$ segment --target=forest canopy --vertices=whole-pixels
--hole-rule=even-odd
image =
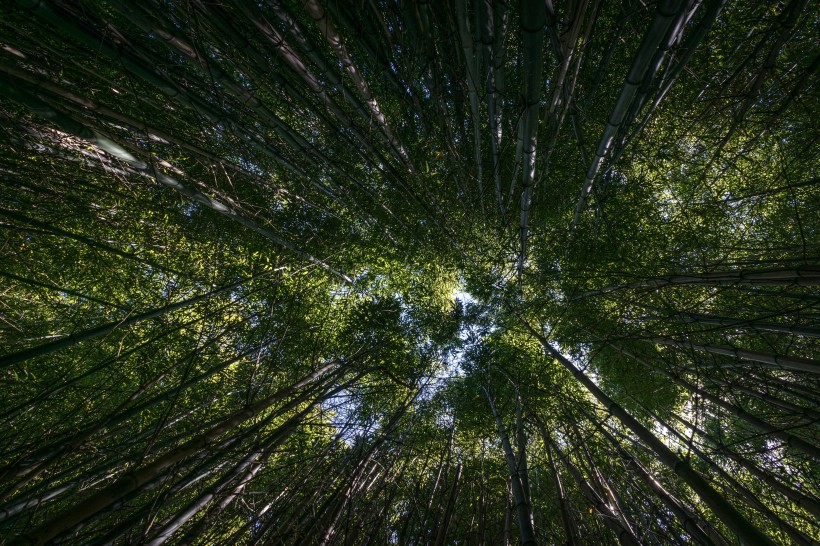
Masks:
[[[79,544],[382,545],[607,544],[810,545],[820,543],[820,214],[818,100],[820,4],[806,0],[762,1],[692,0],[221,0],[17,0],[0,4],[0,544]]]

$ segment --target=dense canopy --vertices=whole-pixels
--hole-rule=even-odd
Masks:
[[[820,213],[818,99],[820,4],[801,0],[264,0],[19,0],[0,7],[0,543],[381,545],[602,544],[817,544],[820,539]]]

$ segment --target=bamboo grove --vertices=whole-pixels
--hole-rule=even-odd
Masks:
[[[173,0],[17,0],[0,4],[0,540],[3,544],[482,545],[507,544],[817,544],[820,539],[820,233],[818,55],[819,4],[802,0],[441,0]]]

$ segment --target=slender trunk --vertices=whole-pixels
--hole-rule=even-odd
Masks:
[[[428,521],[436,496],[437,491],[443,474],[444,472],[445,464],[449,464],[449,458],[443,453],[439,463],[436,478],[434,482],[425,507],[425,511],[420,523],[420,527],[422,531],[426,531],[428,527]],[[451,431],[450,441],[452,442],[453,432]]]
[[[688,313],[681,313],[682,320],[689,323],[692,322],[725,326],[733,328],[748,328],[756,330],[792,334],[804,337],[808,337],[816,339],[820,339],[820,328],[815,328],[763,322],[753,319],[740,319],[724,317],[703,315]]]
[[[669,338],[655,338],[646,341],[650,343],[657,343],[687,349],[735,357],[742,360],[760,363],[772,368],[785,370],[807,372],[820,374],[820,361],[802,357],[792,357],[743,349],[727,345],[719,345],[697,344],[686,341],[679,341]],[[722,367],[731,367],[737,364],[728,363],[719,365]]]
[[[123,351],[111,358],[107,359],[78,375],[66,380],[55,386],[51,386],[46,390],[39,393],[27,401],[3,412],[0,417],[9,419],[2,425],[9,425],[16,413],[24,414],[34,409],[39,403],[52,398],[67,388],[101,371],[147,347],[150,347],[167,336],[182,329],[201,321],[201,317],[194,320],[175,325],[171,328],[151,337],[128,350]]]
[[[572,515],[572,508],[571,501],[566,493],[552,454],[551,444],[551,440],[545,426],[538,419],[536,423],[544,440],[544,445],[554,484],[555,485],[559,508],[559,514],[567,539],[566,543],[570,546],[582,546],[584,543],[577,525]]]
[[[155,269],[169,273],[180,278],[190,279],[191,276],[151,260],[139,256],[133,253],[124,251],[115,247],[86,236],[58,227],[51,223],[41,221],[18,212],[0,207],[0,215],[13,219],[23,224],[36,227],[43,232],[79,242],[94,250],[105,252]],[[121,309],[119,305],[114,306]]]
[[[254,231],[269,240],[285,248],[294,254],[338,277],[347,284],[353,284],[353,280],[343,273],[335,269],[323,261],[302,250],[270,229],[260,225],[253,219],[240,211],[229,202],[224,202],[189,187],[172,177],[157,169],[153,162],[140,161],[122,146],[70,117],[57,111],[52,107],[32,95],[26,94],[11,86],[5,85],[0,80],[0,91],[19,103],[24,105],[34,112],[48,117],[50,122],[56,125],[62,130],[94,144],[124,162],[133,173],[141,173],[174,190],[191,202],[204,206]]]
[[[55,489],[61,489],[63,485],[77,486],[84,482],[86,488],[100,482],[106,481],[124,465],[133,465],[142,454],[133,454],[129,456],[114,456],[91,468],[87,468],[86,462],[78,462],[57,472],[50,474],[48,481],[41,481],[38,485],[28,489],[25,494],[27,498],[24,500],[31,500],[46,496]],[[206,427],[196,427],[179,436],[168,438],[156,446],[158,451],[170,445],[175,445]],[[3,492],[0,498],[5,499],[13,495],[34,478],[28,476],[9,487]],[[129,451],[129,447],[144,439],[150,432],[130,437],[127,443],[118,445],[116,453]],[[181,420],[193,413],[202,410],[206,404],[195,407],[176,418],[166,426],[170,427],[175,425],[177,420]],[[47,487],[51,484],[60,484],[56,487]],[[24,506],[21,511],[29,509]],[[81,473],[79,478],[77,472]]]
[[[518,470],[525,496],[528,500],[529,516],[531,524],[534,529],[534,517],[530,484],[527,459],[527,438],[524,423],[522,403],[519,389],[516,384],[516,439],[518,454]]]
[[[408,536],[408,531],[414,518],[414,509],[421,498],[421,493],[423,484],[423,480],[417,480],[413,489],[413,494],[410,499],[412,504],[408,505],[404,517],[404,521],[401,530],[398,534],[398,541],[400,546],[406,546],[408,542],[412,537]],[[428,467],[430,460],[430,455],[429,451],[425,451],[425,457],[424,462],[421,466],[421,471],[420,476],[427,476]]]
[[[69,438],[63,438],[30,454],[21,460],[0,470],[0,483],[6,482],[10,478],[23,476],[27,477],[24,481],[15,485],[15,489],[32,480],[52,464],[60,460],[63,454],[87,447],[91,438],[106,431],[110,431],[122,423],[150,408],[177,395],[193,385],[225,369],[245,357],[250,351],[224,362],[217,366],[183,383],[176,388],[169,389],[145,402],[128,410],[107,416],[93,425]],[[5,498],[6,492],[0,498]]]
[[[721,386],[733,392],[740,392],[758,399],[773,406],[784,410],[788,413],[801,418],[801,423],[811,426],[817,427],[820,422],[820,411],[816,411],[812,409],[797,405],[769,394],[738,384],[737,380],[733,381],[710,376],[707,381]]]
[[[630,352],[610,343],[611,347],[653,370],[662,374],[681,386],[729,412],[733,415],[745,421],[759,430],[781,440],[790,446],[816,458],[820,458],[820,449],[804,440],[789,433],[781,427],[775,426],[747,412],[741,408],[722,399],[686,381],[668,370],[655,366]]]
[[[755,494],[731,475],[701,450],[690,442],[687,437],[672,427],[657,415],[650,413],[657,422],[668,430],[683,443],[687,444],[692,451],[711,468],[726,480],[737,493],[738,498],[751,507],[761,513],[779,529],[791,537],[793,542],[802,546],[814,546],[813,540],[804,533],[785,521],[772,511],[765,503],[760,501]],[[671,414],[677,419],[693,430],[698,429],[677,415]]]
[[[542,76],[543,68],[543,44],[547,13],[546,6],[543,0],[523,0],[521,4],[521,28],[523,35],[522,51],[523,89],[524,111],[522,115],[523,131],[522,135],[523,167],[519,242],[518,273],[519,284],[521,283],[526,257],[526,247],[529,231],[530,210],[536,175],[536,158],[540,104],[543,86]]]
[[[594,467],[594,476],[604,494],[608,500],[608,504],[612,512],[619,520],[623,528],[629,533],[640,543],[633,523],[628,516],[628,514],[624,511],[623,502],[618,494],[611,487],[608,480],[598,468],[594,466],[594,464],[591,460],[590,462]]]
[[[73,489],[78,486],[87,479],[87,476],[83,476],[47,490],[36,495],[30,496],[26,499],[0,508],[0,522],[10,519],[23,512],[36,507]]]
[[[351,477],[339,492],[341,497],[335,504],[334,509],[324,527],[323,535],[319,542],[323,546],[333,540],[336,533],[336,525],[351,498],[359,491],[367,492],[374,481],[378,478],[382,468],[380,464],[376,464],[368,471],[368,467],[381,446],[390,436],[402,418],[406,413],[415,397],[419,394],[420,390],[408,397],[383,428],[363,459],[357,465]]]
[[[615,143],[617,133],[621,130],[629,108],[632,103],[656,53],[663,39],[685,5],[684,0],[666,0],[659,3],[657,12],[635,55],[619,96],[600,141],[594,158],[588,169],[570,227],[571,241],[589,195],[592,191],[594,181]]]
[[[458,463],[455,474],[441,524],[440,524],[434,543],[435,546],[444,546],[452,517],[454,512],[459,489],[460,481],[462,474],[462,465]]]
[[[691,468],[687,462],[679,457],[665,444],[606,394],[576,366],[548,343],[546,339],[537,332],[526,322],[521,319],[522,323],[541,344],[545,351],[565,367],[606,409],[612,415],[637,436],[649,449],[655,453],[659,460],[689,485],[706,505],[744,542],[750,545],[773,545],[772,541],[729,503],[709,482]]]
[[[769,373],[764,374],[752,372],[743,374],[745,378],[760,386],[768,391],[772,390],[776,390],[786,396],[796,398],[805,403],[811,407],[820,407],[820,398],[818,398],[816,389],[813,389],[810,384],[802,385],[793,380],[781,378]]]
[[[105,335],[115,330],[129,327],[140,322],[163,316],[172,312],[189,307],[237,288],[250,281],[269,274],[267,272],[232,283],[198,296],[179,302],[171,304],[82,331],[70,334],[54,341],[19,351],[0,357],[0,369],[4,369],[18,363],[49,354],[70,347],[79,343]]]
[[[613,508],[606,502],[583,476],[580,470],[571,462],[569,458],[551,438],[545,438],[545,441],[550,441],[553,449],[577,483],[587,500],[600,516],[605,525],[611,529],[618,539],[619,543],[625,546],[638,546],[640,542],[629,527],[623,525],[622,520]]]
[[[492,413],[497,425],[499,435],[506,457],[510,478],[511,487],[515,501],[516,514],[519,526],[520,537],[522,546],[533,545],[537,544],[535,537],[535,533],[530,515],[531,511],[531,504],[527,497],[520,473],[520,467],[500,416],[496,409],[492,398],[486,388],[482,387],[488,400]]]
[[[476,180],[478,187],[478,196],[482,218],[486,218],[484,210],[484,192],[483,173],[481,155],[481,128],[479,108],[478,91],[479,72],[477,54],[473,46],[468,23],[466,0],[456,0],[456,16],[459,36],[460,36],[466,69],[466,77],[472,124],[474,136],[473,141],[474,158],[476,173]],[[475,10],[481,10],[477,6]]]
[[[148,518],[157,505],[161,505],[179,493],[219,471],[227,464],[221,450],[216,454],[211,456],[197,464],[172,486],[165,490],[138,509],[130,514],[127,519],[118,521],[116,526],[106,533],[97,536],[88,546],[107,546],[116,542],[123,535],[132,530],[134,526]],[[225,450],[229,449],[244,439],[246,435],[242,435],[229,444],[224,445]],[[107,512],[103,512],[97,515],[104,516]],[[172,475],[167,475],[167,480],[171,479]],[[89,525],[88,521],[83,525]]]
[[[727,0],[712,0],[705,14],[694,26],[683,44],[677,49],[674,62],[665,72],[661,81],[657,86],[653,102],[643,115],[642,121],[632,132],[622,145],[617,155],[613,155],[613,163],[617,162],[623,152],[644,128],[652,117],[654,112],[673,86],[695,52],[717,19]]]
[[[482,455],[480,475],[480,491],[478,499],[478,514],[477,537],[477,546],[484,546],[485,542],[486,526],[486,493],[485,472],[483,456]],[[482,440],[482,454],[484,451],[484,443]]]
[[[214,485],[209,488],[180,511],[155,534],[148,544],[150,546],[159,546],[167,540],[181,527],[197,514],[229,485],[237,479],[243,487],[262,467],[259,460],[265,457],[274,449],[283,443],[290,437],[307,414],[314,410],[316,405],[341,390],[339,388],[324,393],[316,398],[303,410],[280,426],[276,430],[260,449],[253,452],[247,456]],[[230,502],[235,498],[236,494],[229,494],[223,500]],[[204,517],[198,523],[203,523]]]
[[[703,273],[679,274],[653,278],[626,284],[617,285],[586,292],[574,297],[579,299],[625,289],[640,288],[656,288],[679,285],[716,286],[746,286],[773,285],[816,286],[820,284],[820,268],[812,266],[790,269],[748,270],[734,270]],[[769,295],[781,295],[776,293]]]
[[[196,453],[209,448],[221,435],[271,407],[271,406],[324,376],[332,369],[339,365],[334,361],[308,375],[294,385],[280,389],[273,394],[246,408],[237,411],[224,418],[220,424],[195,437],[149,464],[126,472],[110,485],[54,518],[45,522],[31,531],[20,536],[10,544],[16,545],[33,544],[37,545],[44,544],[80,523],[112,505],[128,494],[141,488],[146,484],[155,479],[173,465]],[[331,374],[331,378],[339,375],[341,369]]]
[[[504,3],[497,0],[484,0],[482,39],[489,64],[487,68],[487,102],[488,124],[493,162],[493,177],[495,185],[495,194],[503,225],[507,225],[506,206],[502,191],[500,150],[502,137],[501,98],[503,91],[503,45],[505,41],[507,17],[507,7]]]
[[[663,487],[657,478],[639,461],[628,452],[621,444],[603,425],[600,420],[589,415],[582,409],[588,420],[616,447],[619,456],[627,468],[632,469],[650,489],[654,493],[659,497],[664,504],[680,521],[685,530],[694,538],[704,544],[714,544],[722,546],[729,546],[726,541],[709,523],[698,517],[695,512]]]
[[[124,312],[130,312],[129,308],[120,304],[116,303],[92,296],[64,286],[58,286],[52,283],[38,281],[33,279],[22,277],[6,271],[0,271],[0,276],[18,281],[32,286],[44,288],[61,295],[69,295],[91,302],[97,303],[104,306],[114,308]]]
[[[404,146],[389,126],[375,96],[356,65],[349,55],[341,37],[322,6],[315,0],[307,0],[304,6],[325,38],[341,64],[353,81],[356,88],[367,105],[388,142],[410,173],[416,171]]]
[[[718,439],[680,416],[673,414],[674,418],[690,429],[694,431],[708,442],[714,444],[716,452],[730,459],[745,469],[757,479],[782,494],[801,508],[812,514],[820,520],[820,502],[816,499],[802,493],[783,483],[777,477],[762,469],[752,461],[731,449]]]
[[[505,496],[505,505],[503,525],[503,546],[510,546],[512,534],[512,501],[513,503],[511,484],[511,477],[508,475],[506,479]]]
[[[327,521],[320,529],[321,535],[316,537],[319,545],[323,546],[334,542],[338,531],[337,526],[338,522],[354,495],[367,493],[370,487],[380,473],[380,465],[371,463],[376,450],[371,449],[363,460],[359,462],[349,480],[340,484],[340,488],[332,495],[333,503],[333,509]]]

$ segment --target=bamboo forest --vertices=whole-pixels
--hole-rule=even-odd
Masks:
[[[561,545],[819,545],[820,534],[820,1],[776,0],[6,0],[0,3],[0,544],[9,545]]]

